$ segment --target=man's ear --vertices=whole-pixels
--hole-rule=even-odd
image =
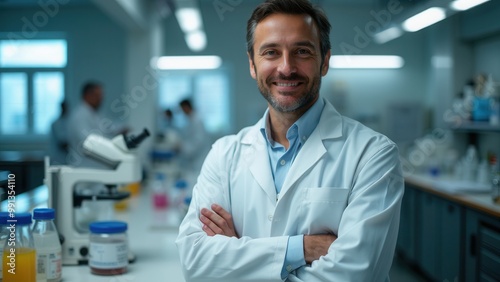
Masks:
[[[323,64],[321,68],[321,75],[324,76],[328,73],[329,66],[329,62],[331,55],[331,50],[327,50],[329,51],[325,54],[325,57],[323,61]]]
[[[256,74],[255,67],[252,56],[247,52],[247,54],[249,61],[250,75],[251,73],[252,78],[256,79]]]

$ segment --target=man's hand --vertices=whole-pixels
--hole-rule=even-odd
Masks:
[[[213,236],[217,234],[226,236],[231,237],[239,237],[236,232],[234,226],[233,222],[232,215],[226,211],[220,206],[216,204],[211,205],[212,210],[204,208],[201,211],[200,220],[203,224],[202,228],[208,236]]]
[[[304,249],[304,257],[307,264],[311,264],[314,260],[318,260],[322,256],[326,255],[330,246],[337,238],[337,236],[330,234],[323,234],[321,235],[304,235],[303,243]]]

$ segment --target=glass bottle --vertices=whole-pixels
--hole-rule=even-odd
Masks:
[[[8,225],[8,232],[9,234],[4,246],[3,261],[3,282],[36,282],[36,253],[31,228],[32,219],[30,213],[15,213],[9,214]]]
[[[48,208],[42,208],[33,210],[33,218],[35,221],[32,230],[37,257],[37,282],[57,282],[61,281],[61,273],[62,269],[61,262],[62,257],[61,256],[62,250],[61,245],[56,227],[54,223],[55,213],[54,209]]]

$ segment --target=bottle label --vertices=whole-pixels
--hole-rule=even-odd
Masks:
[[[126,242],[121,242],[117,243],[91,243],[89,253],[89,266],[101,269],[112,269],[126,267],[128,264],[128,250]]]
[[[54,248],[50,249],[37,250],[37,273],[38,277],[44,277],[49,280],[52,279],[57,279],[61,277],[62,265],[61,267],[62,262],[61,249],[59,248]]]

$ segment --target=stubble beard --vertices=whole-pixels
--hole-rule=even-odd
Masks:
[[[268,101],[272,108],[279,112],[284,113],[290,113],[299,111],[305,107],[309,106],[319,95],[319,91],[321,83],[321,76],[317,76],[313,78],[313,82],[310,88],[305,90],[299,98],[290,104],[285,104],[280,102],[271,92],[270,87],[267,86],[272,84],[258,79],[258,88],[263,97]],[[287,77],[279,75],[281,80],[292,80],[296,78],[294,75]],[[292,95],[285,92],[281,92],[277,95],[284,95],[282,96]]]

